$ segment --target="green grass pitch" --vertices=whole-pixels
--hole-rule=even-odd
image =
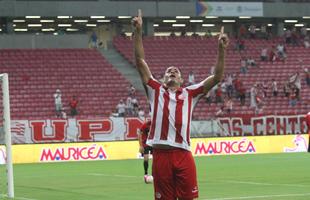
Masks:
[[[199,200],[230,200],[249,199],[253,200],[257,199],[276,200],[310,200],[310,153],[292,153],[290,154],[271,154],[224,156],[204,157],[196,157],[196,163],[200,194]],[[103,161],[81,162],[52,163],[42,164],[20,164],[14,165],[15,180],[15,195],[17,200],[149,200],[153,199],[153,185],[149,184],[148,185],[143,182],[143,167],[142,160],[123,160],[119,161]],[[4,172],[4,166],[2,165],[0,171]],[[0,177],[3,178],[3,172]],[[3,186],[3,179],[1,185]],[[3,188],[0,191],[3,192]]]

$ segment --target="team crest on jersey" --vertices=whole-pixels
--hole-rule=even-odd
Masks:
[[[178,99],[181,100],[185,100],[185,96],[182,94],[178,96]]]

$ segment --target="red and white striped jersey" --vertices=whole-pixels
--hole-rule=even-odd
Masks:
[[[310,112],[308,112],[306,116],[306,121],[308,128],[307,126],[308,130],[309,136],[310,134]],[[309,143],[309,145],[310,145],[310,144]]]
[[[176,92],[171,91],[155,79],[151,78],[147,84],[148,92],[148,98],[150,102],[151,108],[151,120],[152,122],[148,139],[147,144],[151,146],[155,144],[162,144],[185,149],[190,151],[190,128],[191,124],[192,112],[194,107],[198,101],[203,95],[203,83],[199,83],[194,85],[189,86],[185,88],[179,88]]]

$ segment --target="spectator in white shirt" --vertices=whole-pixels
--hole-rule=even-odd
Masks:
[[[135,87],[131,84],[130,84],[127,89],[128,91],[128,95],[130,96],[135,95],[135,91],[136,91]]]
[[[267,40],[268,38],[267,28],[265,24],[264,23],[261,27],[261,36],[262,38]]]
[[[251,38],[255,38],[256,36],[256,26],[253,24],[251,24],[249,28],[250,36]]]
[[[307,35],[304,39],[304,47],[307,49],[310,47],[309,38]]]
[[[117,108],[119,118],[120,117],[125,117],[126,107],[126,106],[123,100],[120,100],[120,101],[116,108]]]
[[[277,51],[278,57],[282,60],[284,60],[286,57],[286,51],[285,47],[283,43],[281,43],[277,45]]]
[[[56,116],[60,118],[62,117],[62,102],[61,93],[60,89],[57,89],[54,95],[55,107]]]
[[[267,61],[268,59],[268,50],[266,47],[262,49],[261,52],[261,61]]]
[[[256,102],[256,96],[257,90],[256,89],[256,85],[255,85],[251,87],[250,92],[250,107],[253,108],[254,107],[255,109],[257,105]]]
[[[274,78],[272,81],[272,88],[273,96],[277,96],[278,92],[278,88],[277,83]]]
[[[301,28],[300,33],[301,31],[301,37],[304,38],[307,36],[307,26],[305,25]]]
[[[138,101],[135,96],[134,98],[133,96],[132,100],[133,110],[133,115],[136,116],[138,115],[138,110],[139,108]]]
[[[253,67],[257,66],[255,59],[253,57],[249,57],[246,62],[247,62],[247,66],[252,66]]]
[[[299,101],[300,99],[301,84],[301,78],[299,72],[297,72],[295,76],[296,76],[294,81],[294,85],[296,89],[295,92],[296,90],[296,97]]]
[[[133,112],[133,107],[132,100],[131,96],[128,96],[126,100],[126,105],[127,115],[132,116]]]

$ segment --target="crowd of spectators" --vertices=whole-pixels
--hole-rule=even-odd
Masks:
[[[216,115],[230,114],[234,112],[234,99],[240,102],[240,106],[245,106],[253,109],[257,114],[264,110],[264,105],[273,98],[282,97],[282,95],[287,98],[290,106],[295,106],[301,98],[300,96],[302,76],[298,71],[293,75],[284,83],[276,79],[271,79],[256,83],[249,87],[244,85],[243,81],[239,78],[239,74],[244,75],[251,72],[251,69],[261,70],[266,62],[272,63],[277,62],[281,62],[285,63],[289,55],[288,48],[290,46],[304,46],[306,49],[310,47],[309,37],[307,31],[306,25],[300,29],[296,29],[296,27],[288,28],[285,31],[282,40],[274,39],[270,27],[265,24],[244,24],[240,26],[233,48],[235,52],[237,51],[240,55],[240,71],[233,74],[228,74],[222,82],[221,82],[208,93],[205,97],[205,99],[208,104],[215,103],[220,107]],[[119,105],[122,111],[121,115],[137,116],[137,109],[139,113],[139,105],[136,105],[136,108],[132,108],[130,102],[135,101],[130,94],[126,101],[122,100]],[[269,45],[265,45],[261,47],[259,54],[255,56],[251,53],[246,53],[251,47],[247,45],[247,40],[261,39],[270,40]],[[304,67],[302,71],[304,73],[306,85],[310,87],[310,73],[307,67]],[[195,75],[193,71],[190,71],[186,85],[191,85],[195,83]],[[207,37],[212,37],[212,33],[209,29],[206,34]],[[211,67],[210,73],[213,74],[215,67]],[[171,37],[176,37],[176,33],[172,32]],[[191,37],[197,37],[198,35],[194,32]],[[279,88],[283,88],[283,93],[279,92]],[[182,32],[181,36],[186,36],[185,32]]]
[[[248,91],[246,89],[243,82],[239,79],[238,74],[230,75],[229,73],[221,83],[220,83],[207,94],[205,98],[208,104],[215,103],[219,105],[219,109],[216,113],[216,116],[219,116],[233,113],[233,98],[239,101],[241,106],[248,106],[253,109],[254,113],[258,114],[264,112],[264,105],[269,101],[273,101],[273,98],[281,97],[282,98],[284,97],[288,99],[288,106],[295,106],[301,99],[301,88],[303,79],[300,73],[298,71],[290,76],[288,78],[286,82],[280,85],[276,79],[269,80],[265,80],[262,82],[258,82],[252,85]],[[304,80],[307,86],[310,87],[309,72],[308,68],[302,67],[305,74],[305,78]],[[280,93],[279,88],[283,87],[283,93]],[[247,97],[249,98],[247,105],[246,103]]]
[[[309,48],[310,46],[309,40],[309,36],[307,30],[307,26],[305,23],[304,26],[299,29],[301,30],[297,30],[296,27],[291,28],[287,28],[285,31],[284,36],[284,40],[287,45],[298,46],[304,46],[305,48]]]
[[[142,119],[145,117],[145,113],[143,108],[139,106],[139,104],[136,95],[136,90],[134,86],[130,84],[127,89],[128,91],[128,95],[125,102],[124,99],[121,99],[117,105],[114,111],[111,115],[114,117],[138,117]]]

